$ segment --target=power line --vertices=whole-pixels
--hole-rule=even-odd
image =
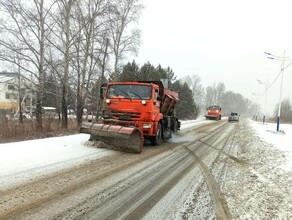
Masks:
[[[289,64],[282,68],[281,69],[277,76],[276,77],[273,81],[266,89],[267,92],[273,85],[279,77],[281,74],[283,70],[284,72],[284,68],[285,70],[290,64],[291,66],[292,62],[289,63]]]

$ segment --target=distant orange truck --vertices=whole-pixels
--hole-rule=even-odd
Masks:
[[[207,109],[207,111],[205,115],[206,119],[210,119],[221,120],[221,107],[216,105],[211,105],[213,106],[209,106]]]

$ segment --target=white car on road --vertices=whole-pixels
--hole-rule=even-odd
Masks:
[[[228,120],[229,122],[234,121],[240,122],[239,121],[239,117],[238,113],[234,112],[231,112],[229,116],[228,115]]]

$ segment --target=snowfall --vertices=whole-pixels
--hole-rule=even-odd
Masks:
[[[33,178],[73,166],[91,160],[108,155],[112,153],[110,150],[99,148],[99,149],[84,145],[90,137],[86,134],[78,134],[67,136],[33,140],[27,141],[0,144],[0,190],[18,183],[28,181]],[[274,148],[279,150],[286,158],[281,167],[288,172],[292,172],[292,125],[284,124],[280,124],[280,132],[276,132],[276,124],[272,123],[264,124],[260,122],[253,121],[248,119],[248,123],[254,131],[254,134],[264,141],[271,144]],[[203,119],[197,119],[199,120],[185,121],[182,122],[182,130],[201,125],[203,123],[209,123],[211,122]]]

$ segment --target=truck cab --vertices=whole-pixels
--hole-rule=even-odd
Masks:
[[[158,145],[161,138],[165,140],[171,138],[171,134],[180,129],[180,123],[174,113],[175,106],[178,101],[178,93],[164,88],[162,83],[159,81],[145,82],[147,81],[131,81],[129,82],[111,82],[106,85],[103,100],[103,109],[102,111],[103,123],[108,124],[114,124],[127,127],[135,127],[139,129],[145,139],[150,140],[153,145]]]
[[[221,107],[217,105],[214,105],[207,107],[205,116],[207,120],[208,119],[221,120]]]

